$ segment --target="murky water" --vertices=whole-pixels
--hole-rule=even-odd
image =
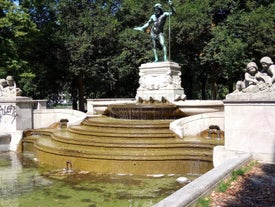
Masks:
[[[0,206],[7,207],[56,207],[60,206],[65,207],[147,207],[151,206],[183,186],[183,185],[176,182],[176,178],[184,176],[191,180],[197,176],[176,175],[152,176],[111,175],[87,174],[84,172],[68,174],[64,174],[63,169],[56,170],[37,167],[32,154],[18,154],[10,152],[0,154]]]

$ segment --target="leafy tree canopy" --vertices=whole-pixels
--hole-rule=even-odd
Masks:
[[[20,0],[20,6],[15,6],[11,0],[0,0],[0,78],[9,74],[14,75],[24,87],[23,91],[28,95],[37,98],[55,97],[60,93],[70,93],[74,103],[84,104],[84,98],[134,97],[138,86],[139,75],[138,67],[143,63],[152,61],[153,57],[151,40],[148,30],[144,33],[133,30],[134,27],[143,25],[153,13],[153,7],[156,2],[150,2],[143,0],[44,0]],[[173,0],[176,10],[176,14],[172,16],[166,24],[165,29],[166,42],[171,49],[171,60],[179,63],[182,67],[182,84],[189,99],[223,99],[228,92],[232,91],[236,81],[242,78],[243,71],[247,62],[253,60],[257,62],[261,57],[267,55],[274,59],[274,48],[275,32],[274,28],[275,16],[275,1],[261,0]],[[165,10],[169,9],[167,1],[159,0]],[[168,32],[169,24],[171,29],[171,38],[168,42]]]
[[[21,52],[26,48],[22,48],[25,42],[28,42],[31,37],[37,30],[36,26],[31,20],[29,15],[26,11],[19,6],[16,6],[12,1],[8,0],[0,0],[0,46],[0,78],[4,78],[8,75],[12,75],[18,78],[21,76],[28,76],[32,77],[36,75],[29,70],[28,60],[21,57]]]

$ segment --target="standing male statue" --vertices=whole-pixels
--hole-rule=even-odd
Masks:
[[[140,27],[136,27],[133,29],[137,30],[142,31],[147,28],[153,23],[151,30],[150,35],[152,39],[153,47],[153,51],[155,59],[155,62],[158,62],[157,47],[157,42],[158,40],[163,50],[164,55],[163,59],[165,60],[163,61],[167,61],[167,49],[165,45],[165,40],[163,32],[165,23],[168,16],[169,16],[175,13],[175,9],[173,8],[172,3],[173,2],[169,1],[169,7],[171,8],[171,12],[163,12],[162,5],[158,3],[154,5],[154,14],[152,15],[151,16],[147,23]]]

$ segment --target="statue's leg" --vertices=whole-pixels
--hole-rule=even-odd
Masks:
[[[165,61],[169,60],[167,58],[167,49],[165,43],[164,35],[162,33],[160,34],[159,35],[159,40],[162,47],[164,56],[163,57],[164,61]]]
[[[158,62],[158,57],[156,47],[156,41],[153,37],[152,39],[153,45],[153,50],[155,61],[153,62]]]
[[[154,57],[155,57],[155,61],[153,62],[158,62],[158,58],[157,51],[156,49],[153,49]]]

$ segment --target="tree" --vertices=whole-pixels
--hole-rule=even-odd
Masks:
[[[24,49],[20,56],[28,60],[31,70],[35,75],[31,85],[24,82],[25,90],[30,91],[28,95],[34,98],[47,98],[56,103],[58,102],[58,94],[63,93],[68,90],[69,87],[67,83],[69,80],[67,73],[67,63],[68,55],[63,43],[57,34],[57,31],[61,28],[57,21],[56,14],[56,2],[51,0],[43,0],[39,1],[31,0],[20,0],[20,6],[24,8],[28,13],[31,19],[35,24],[39,31],[35,33],[30,40],[23,45]]]
[[[262,0],[255,3],[255,1],[240,1],[240,3],[236,3],[224,21],[212,28],[212,34],[213,36],[206,46],[200,58],[204,65],[208,65],[211,70],[207,70],[213,82],[216,82],[221,79],[223,84],[229,87],[229,91],[233,91],[233,86],[235,82],[241,78],[246,64],[250,61],[258,61],[262,56],[275,54],[273,49],[275,34],[271,28],[274,23],[274,3],[270,4],[262,4]],[[222,97],[226,96],[224,93]]]
[[[122,3],[120,8],[115,14],[115,16],[121,24],[117,29],[118,35],[117,37],[118,41],[117,51],[112,59],[112,63],[113,71],[116,71],[116,76],[115,91],[116,97],[135,97],[136,93],[136,89],[140,86],[138,84],[139,78],[139,72],[138,67],[143,63],[150,62],[153,60],[152,45],[150,36],[148,31],[144,32],[136,31],[132,28],[144,24],[149,18],[152,13],[153,3],[149,4],[143,0],[135,1],[131,0],[127,0]]]
[[[134,97],[138,87],[139,73],[138,68],[142,63],[151,62],[153,58],[152,47],[149,31],[143,32],[133,31],[134,27],[142,25],[146,22],[152,13],[154,3],[143,0],[60,0],[56,1],[48,0],[20,0],[20,7],[16,7],[11,1],[0,0],[4,5],[0,13],[0,38],[1,42],[0,55],[0,76],[11,74],[18,79],[27,95],[36,98],[57,97],[60,92],[71,92],[75,110],[79,102],[79,109],[84,110],[84,98]],[[188,99],[223,99],[226,93],[233,90],[234,83],[241,78],[246,63],[252,60],[257,61],[263,56],[274,56],[274,2],[265,0],[173,0],[177,13],[170,18],[171,30],[171,59],[182,66],[182,82]],[[167,1],[160,0],[165,11],[169,9]],[[168,23],[166,23],[165,35],[168,44]]]
[[[24,9],[19,6],[15,5],[12,1],[6,0],[0,0],[0,58],[0,77],[4,78],[8,75],[12,75],[21,84],[18,84],[22,87],[26,94],[29,92],[25,90],[23,83],[28,84],[35,75],[32,71],[28,60],[21,55],[26,48],[23,46],[28,42],[29,42],[32,36],[38,31],[35,24],[31,20],[29,15]]]
[[[114,77],[110,67],[111,59],[116,52],[116,47],[117,43],[116,32],[119,23],[114,17],[113,13],[117,1],[84,1],[72,0],[74,1],[61,0],[58,5],[58,21],[61,27],[59,33],[62,38],[69,53],[69,66],[68,71],[74,82],[72,88],[76,89],[73,94],[78,94],[79,108],[80,110],[84,110],[84,96],[101,97],[107,95],[103,93],[108,92],[113,84],[109,84],[113,81]]]
[[[176,8],[176,15],[171,19],[172,37],[171,41],[172,55],[172,60],[173,60],[181,64],[182,68],[182,82],[188,99],[200,98],[205,99],[206,97],[206,78],[205,67],[201,65],[199,57],[202,52],[204,47],[211,38],[211,34],[210,30],[212,22],[211,9],[210,5],[208,0],[198,0],[194,1],[190,0],[190,1],[179,2],[175,2]]]

